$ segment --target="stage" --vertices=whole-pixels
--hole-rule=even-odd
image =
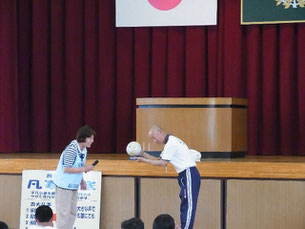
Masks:
[[[256,178],[269,179],[305,179],[305,157],[289,156],[290,157],[280,156],[247,156],[242,158],[222,159],[202,159],[197,165],[202,178],[248,178],[252,179]],[[98,159],[100,163],[94,169],[99,170],[106,176],[129,176],[152,177],[176,177],[177,175],[173,167],[169,165],[166,172],[165,168],[158,167],[130,160],[127,154],[92,154],[88,153],[87,163],[89,164]],[[45,154],[23,153],[17,153],[13,154],[0,154],[0,174],[21,174],[23,169],[32,170],[55,170],[60,156],[60,154]]]
[[[208,228],[213,229],[265,229],[291,228],[298,229],[305,228],[305,214],[303,210],[305,205],[305,157],[253,156],[248,156],[243,158],[225,159],[204,159],[197,163],[202,180],[197,209],[197,214],[195,224],[196,229]],[[135,216],[140,217],[149,228],[155,216],[162,213],[169,213],[179,222],[179,189],[176,177],[178,176],[170,164],[167,169],[129,160],[127,154],[89,154],[87,160],[88,165],[97,159],[101,162],[95,166],[95,170],[102,171],[101,229],[119,229],[121,221]],[[22,170],[55,170],[59,159],[60,154],[44,154],[17,153],[13,154],[0,154],[0,200],[1,206],[0,215],[12,228],[19,228],[19,218],[20,210]]]

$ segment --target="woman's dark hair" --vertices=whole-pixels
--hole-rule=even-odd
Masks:
[[[153,229],[175,229],[175,222],[172,216],[171,216],[167,214],[162,214],[158,216],[157,216],[154,221],[153,224]]]
[[[91,136],[96,134],[96,132],[88,126],[86,125],[82,127],[77,131],[76,139],[78,143],[87,141],[86,140],[86,138],[90,138]]]

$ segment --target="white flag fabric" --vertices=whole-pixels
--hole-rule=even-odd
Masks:
[[[181,26],[204,25],[217,25],[217,0],[116,0],[116,27],[136,27],[159,26]]]

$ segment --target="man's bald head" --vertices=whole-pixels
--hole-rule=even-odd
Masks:
[[[161,127],[157,125],[153,125],[150,129],[148,133],[148,135],[152,140],[154,142],[158,144],[164,144],[165,140],[165,138],[167,134]]]

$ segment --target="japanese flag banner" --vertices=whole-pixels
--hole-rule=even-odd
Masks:
[[[217,0],[116,0],[116,27],[139,27],[162,26],[178,26],[211,25],[217,25]]]

